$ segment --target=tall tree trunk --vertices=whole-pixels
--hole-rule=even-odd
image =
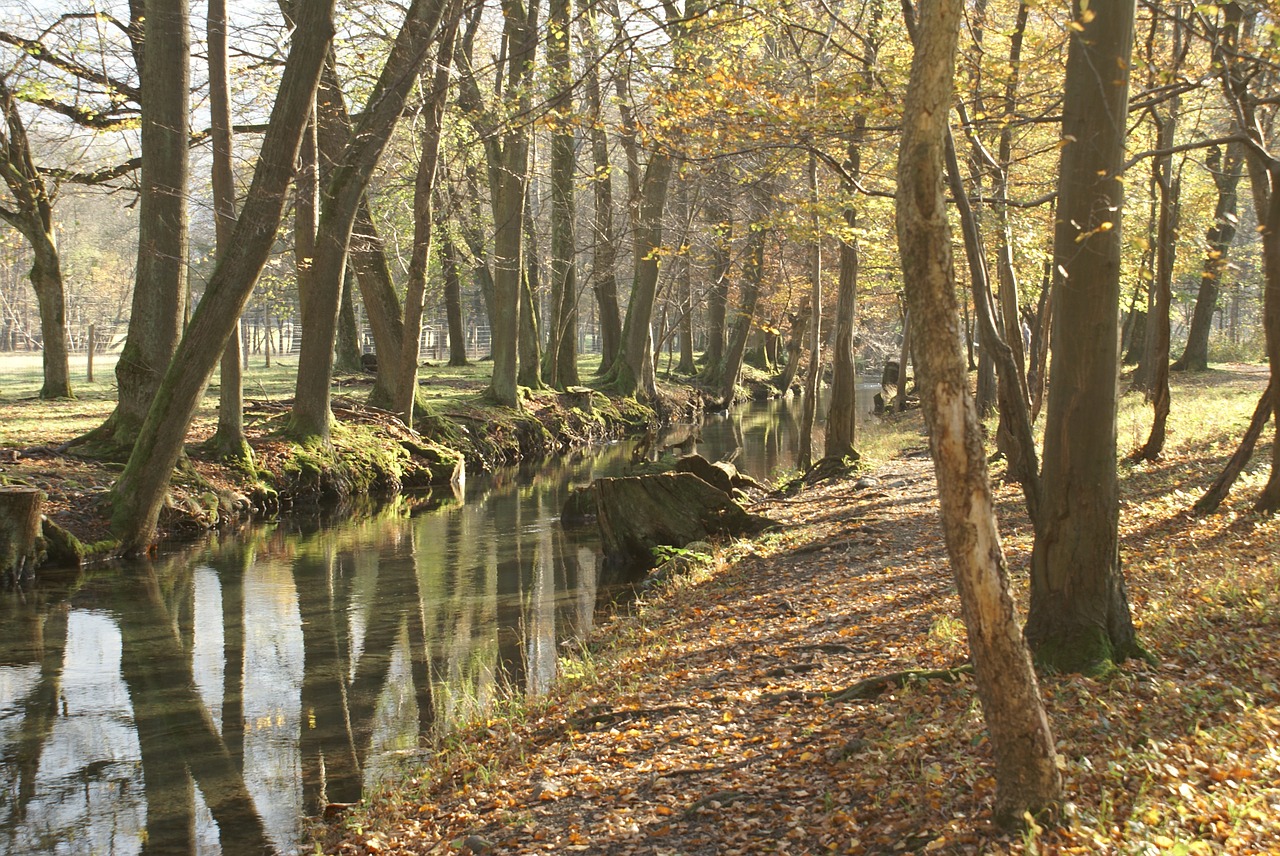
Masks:
[[[1085,6],[1078,0],[1074,6],[1065,82],[1062,161],[1060,169],[1054,257],[1053,373],[1049,389],[1040,510],[1032,557],[1030,611],[1024,634],[1040,662],[1063,671],[1092,670],[1140,653],[1132,624],[1118,550],[1119,497],[1116,461],[1119,281],[1121,248],[1122,164],[1134,15],[1134,2]]]
[[[822,244],[817,206],[820,202],[817,174],[817,160],[815,154],[810,153],[807,173],[809,193],[815,208],[812,226],[815,231],[814,244],[811,250],[811,282],[810,301],[812,317],[810,324],[810,359],[806,380],[801,422],[798,456],[798,467],[803,471],[810,469],[813,463],[812,438],[817,409],[817,402],[822,360],[821,341],[822,294],[821,289],[822,267]]]
[[[24,122],[11,91],[4,80],[0,78],[0,113],[4,113],[4,125],[0,127],[0,171],[14,199],[14,206],[0,205],[0,219],[10,224],[26,238],[32,247],[33,261],[29,276],[36,295],[41,325],[43,380],[40,395],[41,399],[72,398],[66,337],[65,294],[52,214],[53,199],[34,162]]]
[[[1006,413],[1009,432],[1007,440],[1011,450],[1009,470],[1022,485],[1028,513],[1033,522],[1038,519],[1038,471],[1032,427],[1023,385],[1015,354],[998,330],[976,216],[969,203],[960,174],[954,141],[949,127],[945,133],[945,153],[950,186],[959,214],[969,266],[975,318],[982,347],[982,358],[997,369],[997,397],[1002,413]]]
[[[418,357],[434,220],[433,199],[454,44],[458,21],[457,3],[449,0],[448,20],[441,37],[435,63],[435,71],[424,114],[420,158],[414,189],[414,232],[409,274],[404,302],[401,352],[396,356],[399,361],[397,375],[400,386],[396,396],[397,409],[407,427],[413,428],[415,402],[418,396]]]
[[[832,352],[832,386],[826,428],[825,458],[834,460],[859,459],[856,449],[857,372],[854,344],[856,329],[856,303],[860,256],[856,235],[858,211],[852,200],[842,213],[850,236],[840,242],[840,263],[834,337]],[[844,190],[851,196],[862,178],[862,147],[865,142],[867,115],[859,111],[853,118],[853,131],[846,150],[845,173],[847,177]],[[869,87],[874,80],[882,34],[883,4],[877,0],[872,7],[869,34],[863,48],[862,83]]]
[[[1171,371],[1206,371],[1208,367],[1208,344],[1222,279],[1228,268],[1228,253],[1236,234],[1237,218],[1238,185],[1243,171],[1244,153],[1242,144],[1233,142],[1227,145],[1224,163],[1221,147],[1215,146],[1210,148],[1205,162],[1215,182],[1217,197],[1213,222],[1206,234],[1205,241],[1207,248],[1202,265],[1201,279],[1185,348],[1182,355],[1171,367]]]
[[[207,39],[211,135],[213,144],[211,170],[215,223],[216,251],[219,255],[227,250],[235,225],[235,189],[232,156],[232,133],[227,46],[226,0],[207,0]],[[243,365],[241,359],[240,323],[236,323],[220,360],[220,378],[218,424],[211,442],[220,457],[248,464],[252,462],[252,453],[244,434],[243,411]]]
[[[368,396],[369,403],[387,409],[394,408],[394,395],[398,385],[397,373],[402,345],[402,309],[388,261],[384,242],[370,212],[366,194],[359,204],[348,249],[348,267],[354,270],[374,342],[374,350],[379,356],[374,384]],[[354,129],[334,63],[331,56],[323,69],[317,100],[318,140],[323,176],[325,180],[342,157],[344,151],[351,142]],[[347,280],[344,272],[343,291],[346,302]],[[346,309],[340,309],[339,341],[341,341],[341,314]]]
[[[361,338],[357,322],[353,293],[358,287],[353,269],[355,252],[353,247],[353,265],[348,267],[344,274],[335,353],[335,370],[352,373],[363,371]],[[353,235],[353,246],[357,240]]]
[[[1271,380],[1262,394],[1240,443],[1220,475],[1195,504],[1193,512],[1199,515],[1206,515],[1215,511],[1226,497],[1251,457],[1262,431],[1272,414],[1274,398],[1275,380]]]
[[[787,347],[787,359],[784,370],[778,385],[784,396],[789,395],[797,375],[804,348],[804,342],[812,317],[809,305],[810,296],[806,295],[801,298],[801,303],[796,313],[790,313],[791,329]]]
[[[621,342],[622,324],[619,302],[616,266],[617,254],[617,238],[613,223],[613,182],[607,135],[602,119],[602,106],[598,66],[599,62],[598,31],[596,15],[597,0],[584,0],[582,41],[586,68],[584,79],[585,108],[591,121],[589,134],[592,150],[593,175],[591,180],[594,193],[592,286],[598,305],[602,352],[599,374],[607,372],[617,357]]]
[[[738,376],[743,364],[748,340],[753,324],[764,275],[765,248],[768,232],[762,224],[753,223],[749,231],[740,291],[740,302],[728,340],[720,371],[718,394],[720,407],[728,407],[734,400]],[[757,197],[755,204],[757,217],[763,214],[763,202]],[[757,195],[762,194],[763,190],[756,190]]]
[[[520,385],[532,389],[544,388],[541,375],[542,365],[542,316],[540,303],[542,267],[533,209],[533,193],[526,190],[523,224],[524,241],[521,285],[518,354],[519,365],[517,378]]]
[[[730,276],[732,261],[733,223],[730,208],[724,204],[720,196],[727,188],[713,187],[709,195],[706,211],[711,231],[711,247],[710,282],[707,300],[707,346],[704,355],[703,381],[714,386],[720,382],[720,374],[723,366],[726,337]],[[713,174],[718,178],[718,172]]]
[[[369,99],[370,107],[363,115],[343,155],[326,185],[319,224],[310,294],[302,304],[300,313],[305,333],[299,355],[295,399],[289,428],[297,439],[328,444],[332,419],[330,404],[334,346],[347,251],[356,216],[372,174],[400,116],[445,13],[446,0],[413,0]]]
[[[658,253],[662,240],[662,216],[673,165],[669,154],[658,152],[652,155],[645,171],[640,210],[640,226],[635,238],[635,274],[623,332],[622,349],[609,377],[623,395],[641,394],[652,399],[657,395],[653,366],[653,341],[651,328],[656,301],[660,262]]]
[[[444,299],[448,322],[449,336],[450,366],[464,366],[468,364],[466,346],[466,334],[461,295],[461,283],[457,250],[447,233],[441,236],[441,263],[444,286]],[[440,218],[440,210],[438,206],[436,217]]]
[[[906,103],[898,168],[897,227],[911,325],[916,329],[919,382],[937,478],[942,527],[968,633],[978,691],[990,735],[996,768],[995,818],[1006,826],[1021,823],[1025,815],[1052,807],[1062,795],[1052,735],[1040,697],[1029,653],[1019,637],[1004,556],[1000,544],[978,413],[969,391],[955,292],[955,278],[945,201],[943,165],[953,84],[955,50],[962,3],[958,0],[924,0]]]
[[[577,362],[577,286],[574,225],[575,212],[574,173],[576,165],[572,91],[574,82],[570,61],[570,0],[549,0],[547,59],[554,90],[547,105],[554,123],[551,142],[551,257],[550,268],[551,290],[551,315],[547,351],[544,357],[543,379],[553,388],[562,389],[578,383]]]
[[[138,258],[128,335],[116,367],[118,403],[106,426],[114,445],[131,448],[181,336],[187,293],[188,236],[187,193],[189,136],[189,4],[184,0],[147,0],[145,11],[145,46],[141,66],[142,101],[141,118],[142,165],[139,216]]]
[[[306,121],[310,115],[321,66],[333,32],[333,0],[295,0],[295,19],[297,24],[271,117],[259,153],[253,179],[227,253],[220,257],[138,436],[129,461],[113,489],[113,527],[125,552],[140,551],[150,544],[171,474],[180,454],[186,432],[212,372],[240,316],[272,248],[279,225]]]

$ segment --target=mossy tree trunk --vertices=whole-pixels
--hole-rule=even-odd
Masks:
[[[1030,613],[1024,632],[1039,662],[1060,671],[1091,671],[1140,653],[1131,618],[1118,550],[1119,503],[1116,452],[1119,281],[1121,254],[1122,162],[1126,115],[1128,100],[1128,72],[1133,40],[1134,3],[1128,2],[1086,7],[1076,0],[1067,61],[1061,158],[1055,238],[1053,354],[1045,431],[1040,510],[1032,556]]]
[[[904,108],[904,120],[898,166],[897,227],[911,325],[916,331],[919,383],[937,477],[943,531],[969,637],[977,687],[991,739],[996,769],[995,819],[1006,825],[1022,823],[1025,815],[1053,807],[1062,793],[1052,737],[1028,651],[1019,636],[1004,557],[1001,550],[978,413],[970,393],[962,342],[944,187],[944,164],[962,0],[926,0],[921,4],[919,31]]]
[[[143,550],[151,543],[161,505],[190,424],[214,368],[240,316],[272,248],[284,208],[304,128],[310,114],[319,73],[333,30],[333,0],[297,0],[294,7],[297,25],[255,171],[228,252],[220,257],[138,436],[128,463],[113,490],[113,526],[126,553]]]

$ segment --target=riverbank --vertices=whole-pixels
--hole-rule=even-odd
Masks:
[[[568,392],[527,391],[519,411],[490,404],[481,398],[486,384],[485,368],[427,367],[421,382],[430,410],[418,423],[419,432],[408,432],[395,415],[363,404],[373,377],[347,374],[335,379],[333,450],[306,448],[292,441],[284,430],[290,410],[292,366],[279,364],[246,382],[245,431],[254,456],[252,469],[224,461],[203,445],[216,428],[216,387],[188,433],[187,456],[174,475],[169,500],[160,518],[160,544],[175,546],[206,534],[277,516],[358,508],[408,491],[424,497],[431,491],[449,491],[462,474],[545,457],[576,447],[638,433],[653,425],[699,419],[702,397],[692,385],[662,384],[662,399],[648,406],[581,385]],[[114,405],[114,389],[107,383],[82,387],[75,401],[44,401],[21,394],[22,386],[7,385],[0,404],[0,485],[36,487],[45,493],[44,513],[51,524],[47,567],[111,555],[110,488],[124,463],[83,454],[69,442],[106,419]]]
[[[782,527],[755,540],[723,545],[713,557],[666,579],[562,661],[563,680],[545,697],[512,701],[482,721],[439,738],[431,765],[406,769],[353,811],[336,807],[319,837],[327,853],[584,852],[599,854],[866,853],[1274,853],[1280,834],[1280,578],[1280,523],[1247,512],[1267,471],[1268,443],[1220,514],[1198,519],[1186,511],[1231,453],[1265,378],[1246,372],[1216,372],[1212,378],[1176,379],[1171,441],[1163,462],[1122,467],[1121,546],[1136,625],[1157,663],[1134,662],[1101,677],[1045,676],[1041,685],[1062,759],[1068,804],[1062,818],[1010,836],[991,826],[992,764],[972,683],[967,677],[900,684],[883,679],[906,670],[948,670],[964,663],[968,652],[936,518],[931,465],[922,448],[879,467],[872,481],[849,478],[766,499],[750,509],[773,517]],[[997,487],[1004,546],[1023,609],[1032,536],[1016,486]],[[1146,408],[1128,398],[1120,432],[1122,447],[1140,443]]]

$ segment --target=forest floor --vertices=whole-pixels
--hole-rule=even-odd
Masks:
[[[836,480],[762,500],[752,508],[781,524],[763,537],[726,546],[687,574],[669,577],[562,659],[562,680],[548,696],[512,701],[487,719],[443,737],[431,766],[405,770],[360,806],[336,816],[316,834],[329,853],[578,852],[599,854],[1034,853],[1280,853],[1280,520],[1255,516],[1248,508],[1267,472],[1272,444],[1261,444],[1252,466],[1218,513],[1198,518],[1187,511],[1230,454],[1267,378],[1250,369],[1229,369],[1177,380],[1167,456],[1157,464],[1122,465],[1121,549],[1135,625],[1153,661],[1131,661],[1100,677],[1042,676],[1041,688],[1057,740],[1067,801],[1061,816],[1008,835],[992,826],[992,760],[972,679],[911,681],[851,697],[842,691],[902,670],[949,669],[965,663],[968,649],[937,520],[932,467],[923,447],[877,469],[872,481]],[[1024,610],[1031,535],[1017,486],[997,487],[1003,541],[1015,590]],[[1122,449],[1140,445],[1149,410],[1130,398],[1120,431]]]
[[[395,414],[364,404],[373,383],[372,374],[346,374],[335,377],[332,406],[336,416],[331,455],[319,454],[292,441],[287,431],[297,360],[277,359],[272,367],[253,366],[245,381],[245,435],[254,455],[253,466],[224,461],[204,445],[217,427],[218,388],[210,389],[188,432],[186,459],[175,472],[157,533],[163,546],[203,537],[213,528],[225,529],[284,513],[323,513],[332,519],[402,491],[449,490],[449,472],[460,455],[471,473],[560,453],[574,447],[637,432],[657,418],[680,422],[695,418],[702,408],[695,389],[684,384],[666,386],[665,413],[582,386],[575,395],[546,390],[527,393],[520,412],[487,403],[482,397],[491,367],[482,363],[464,367],[424,366],[420,383],[428,411],[419,423],[420,435],[406,430]],[[36,487],[45,493],[43,509],[48,520],[75,536],[92,556],[109,556],[114,543],[110,526],[111,489],[126,460],[72,442],[103,423],[115,408],[115,386],[110,363],[99,366],[95,383],[78,383],[75,400],[39,400],[39,355],[0,355],[0,485]],[[584,359],[581,372],[588,378],[595,365]]]

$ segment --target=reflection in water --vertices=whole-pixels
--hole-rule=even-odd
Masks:
[[[610,592],[593,531],[562,529],[557,517],[569,487],[626,471],[631,446],[620,444],[469,481],[467,500],[413,513],[402,503],[376,517],[311,531],[271,526],[194,554],[125,565],[70,579],[43,579],[27,590],[0,593],[0,853],[294,853],[302,834],[301,818],[331,804],[357,801],[365,787],[390,771],[387,760],[418,749],[506,692],[543,692],[554,678],[561,643],[591,630],[598,602]],[[798,423],[792,404],[777,402],[736,410],[678,438],[683,448],[713,459],[732,458],[740,469],[760,479],[794,463]]]

